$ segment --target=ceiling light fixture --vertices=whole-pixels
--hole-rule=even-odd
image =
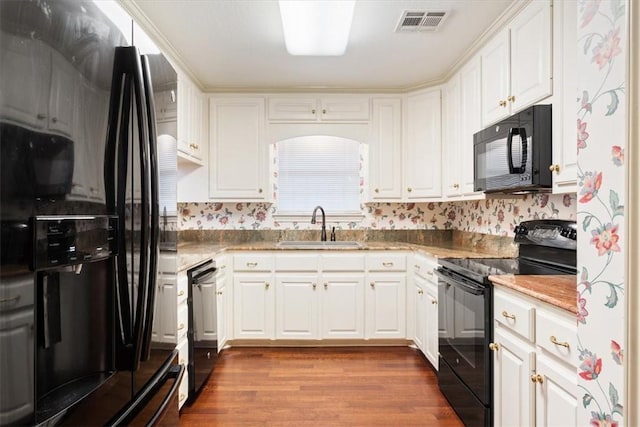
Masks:
[[[279,5],[287,52],[292,55],[321,56],[339,56],[345,53],[350,31],[353,15],[355,0],[279,0]]]

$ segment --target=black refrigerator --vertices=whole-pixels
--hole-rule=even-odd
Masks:
[[[74,0],[1,0],[0,5],[0,351],[0,425],[98,425],[177,424],[177,389],[185,368],[177,363],[177,350],[159,347],[151,342],[157,271],[159,226],[156,137],[152,86],[148,59],[127,43],[121,31],[93,2]]]

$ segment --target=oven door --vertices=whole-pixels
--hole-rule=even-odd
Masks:
[[[480,284],[465,278],[451,271],[441,268],[436,271],[439,279],[439,320],[442,326],[439,332],[439,351],[441,359],[455,375],[475,396],[485,406],[490,406],[492,394],[492,358],[489,352],[488,345],[492,337],[492,308],[491,287]],[[443,378],[438,378],[441,383]]]

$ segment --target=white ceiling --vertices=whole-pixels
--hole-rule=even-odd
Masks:
[[[445,75],[514,0],[357,0],[347,53],[339,57],[311,57],[291,56],[286,52],[277,0],[133,0],[134,6],[163,37],[181,62],[206,90],[284,90],[307,89],[403,90],[443,79]],[[449,14],[437,32],[396,33],[395,29],[404,10],[426,10],[449,10]]]

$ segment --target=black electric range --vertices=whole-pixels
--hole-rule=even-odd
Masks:
[[[441,390],[465,425],[492,426],[492,396],[493,360],[488,345],[493,339],[493,316],[492,287],[488,277],[492,275],[549,275],[576,274],[576,244],[577,230],[575,222],[560,220],[535,220],[523,222],[516,228],[514,241],[519,244],[519,256],[515,258],[448,259],[438,259],[440,266],[437,270],[439,299],[439,320],[442,324],[439,340],[439,364],[438,381]]]

